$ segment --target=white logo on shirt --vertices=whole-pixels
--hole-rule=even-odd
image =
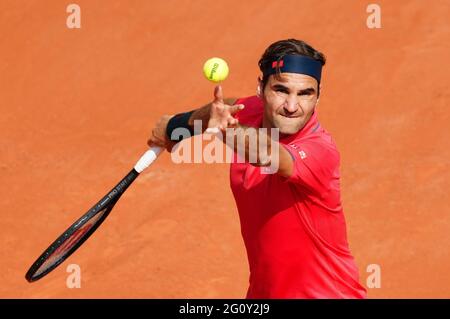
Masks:
[[[305,152],[301,150],[300,152],[299,150],[299,154],[301,158],[301,159],[305,159],[307,156]]]

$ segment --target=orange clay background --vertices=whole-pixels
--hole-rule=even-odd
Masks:
[[[368,289],[369,298],[450,297],[450,240],[449,173],[450,153],[449,106],[450,6],[448,0],[376,1],[381,7],[382,29],[368,29],[366,23],[368,1],[212,1],[76,0],[81,9],[81,29],[67,29],[66,24],[68,0],[1,0],[0,5],[0,224],[0,297],[31,298],[244,298],[247,289],[248,268],[236,207],[228,185],[228,164],[173,164],[167,152],[130,187],[102,226],[79,250],[48,276],[32,284],[26,282],[24,275],[30,265],[44,249],[125,175],[144,151],[152,126],[161,115],[190,110],[211,101],[214,85],[203,78],[202,67],[206,59],[217,55],[227,60],[232,71],[223,85],[225,97],[254,95],[258,74],[257,61],[265,48],[274,41],[291,37],[306,40],[327,55],[319,113],[320,122],[333,134],[342,155],[342,197],[348,225],[349,242],[359,268],[362,283],[366,284],[368,264],[381,266],[381,288]],[[81,289],[66,288],[67,266],[72,263],[81,266]]]

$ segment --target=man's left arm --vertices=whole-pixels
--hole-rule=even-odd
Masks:
[[[273,139],[271,135],[271,130],[267,129],[262,130],[247,126],[237,123],[234,127],[221,131],[224,134],[223,141],[225,143],[237,153],[242,158],[246,161],[255,166],[267,166],[278,167],[277,173],[284,177],[289,177],[292,175],[294,168],[294,161],[292,156],[281,143]],[[232,134],[232,138],[227,138],[228,134]]]

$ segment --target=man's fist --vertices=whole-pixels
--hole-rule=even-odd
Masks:
[[[174,115],[163,115],[157,122],[155,126],[152,130],[151,135],[147,142],[148,146],[152,147],[153,146],[158,146],[166,148],[169,152],[171,151],[173,146],[175,145],[175,143],[169,140],[166,133],[167,125],[169,121]]]

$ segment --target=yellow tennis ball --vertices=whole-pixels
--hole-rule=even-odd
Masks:
[[[227,63],[223,59],[216,57],[215,57],[206,61],[203,67],[203,72],[205,76],[209,81],[216,82],[220,82],[226,79],[229,73],[229,69]]]

